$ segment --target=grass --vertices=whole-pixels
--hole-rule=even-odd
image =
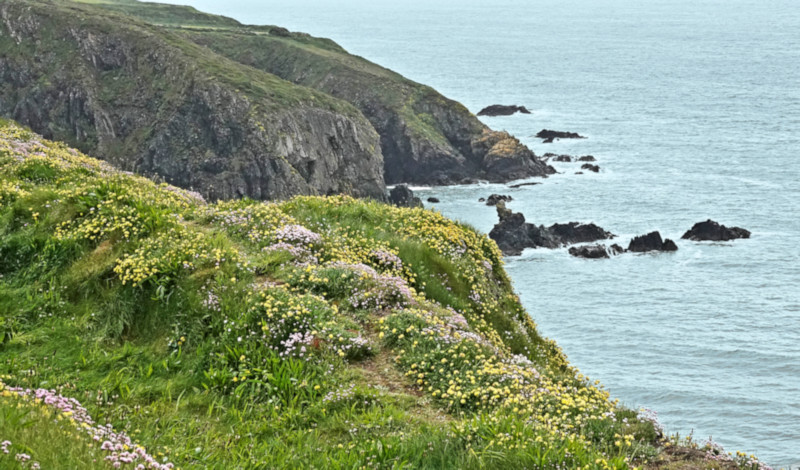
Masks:
[[[512,291],[497,246],[485,236],[429,210],[400,208],[346,197],[298,197],[278,204],[243,200],[208,204],[195,194],[124,173],[9,122],[0,122],[0,324],[0,441],[10,441],[0,459],[3,468],[111,468],[115,461],[124,469],[142,463],[154,468],[170,463],[179,468],[629,468],[655,461],[664,442],[652,421],[617,405],[603,390],[571,368],[555,344],[542,337]],[[757,468],[756,461],[741,460],[742,468]]]

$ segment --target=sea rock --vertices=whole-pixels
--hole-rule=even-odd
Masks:
[[[396,186],[390,190],[389,197],[390,203],[396,206],[401,207],[414,208],[423,206],[421,200],[417,197],[415,197],[412,190],[406,184],[402,184]]]
[[[529,110],[525,106],[507,105],[501,105],[497,104],[486,107],[477,113],[478,116],[503,116],[512,115],[518,112],[525,114],[531,114]]]
[[[574,173],[577,175],[580,175],[585,174],[583,172],[579,171]]]
[[[614,238],[614,235],[593,224],[583,224],[576,222],[572,222],[565,224],[555,224],[549,227],[527,223],[522,213],[515,213],[506,208],[503,200],[497,204],[497,209],[499,221],[489,233],[490,238],[494,240],[503,253],[511,256],[521,254],[523,249],[540,247],[547,248],[557,248],[568,244],[593,242],[602,239]]]
[[[553,224],[547,229],[563,244],[585,243],[603,239],[609,239],[614,237],[614,235],[593,223],[585,224],[577,222],[571,222],[564,224]]]
[[[600,168],[598,165],[594,165],[587,163],[586,163],[581,166],[581,169],[588,170],[594,172],[599,172]]]
[[[584,245],[576,247],[570,247],[568,251],[570,255],[577,257],[592,259],[609,258],[609,255],[604,245],[596,244],[598,245]]]
[[[438,203],[441,201],[438,198],[434,197],[429,197],[428,199],[427,197],[427,202],[434,203]]]
[[[678,247],[673,241],[669,239],[663,240],[659,232],[655,231],[642,236],[638,236],[631,240],[627,251],[634,252],[663,251],[677,251]]]
[[[610,254],[614,255],[618,255],[623,253],[626,251],[621,246],[615,243],[610,246],[608,250]]]
[[[725,241],[742,238],[750,238],[751,232],[747,230],[739,227],[727,227],[709,219],[707,221],[694,224],[694,226],[682,236],[682,239],[688,239],[698,241]]]
[[[529,148],[524,145],[515,137],[504,131],[491,131],[487,130],[478,138],[472,140],[472,154],[484,155],[481,164],[483,178],[491,182],[505,182],[511,180],[527,178],[531,176],[539,176],[543,177],[555,173],[555,169],[537,157]]]
[[[572,157],[569,155],[558,155],[553,158],[553,161],[560,162],[572,162]]]
[[[518,188],[526,186],[540,185],[542,183],[536,182],[526,182],[528,183],[523,183],[512,185],[509,186],[509,188],[517,189]]]
[[[486,206],[493,206],[497,205],[499,201],[509,202],[513,200],[512,196],[507,195],[491,194],[486,201]]]
[[[582,156],[578,158],[578,161],[583,162],[592,162],[596,161],[596,158],[594,156],[590,155],[585,155],[587,156]]]
[[[543,129],[537,133],[536,137],[543,139],[547,142],[549,140],[551,143],[555,138],[562,139],[581,139],[586,138],[576,133],[550,130],[546,129]]]

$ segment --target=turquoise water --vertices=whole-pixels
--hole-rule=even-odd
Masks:
[[[524,303],[544,334],[555,339],[581,371],[601,381],[627,406],[654,408],[669,431],[713,439],[731,450],[751,451],[776,468],[800,462],[800,169],[800,5],[795,0],[655,1],[499,1],[450,0],[405,2],[296,0],[289,2],[231,0],[227,2],[194,1],[193,5],[250,23],[275,24],[336,40],[345,48],[435,88],[474,111],[493,103],[526,105],[534,114],[484,119],[491,127],[511,131],[537,151],[596,156],[602,169],[599,174],[573,175],[579,164],[554,164],[561,173],[536,186],[508,190],[503,184],[420,190],[420,194],[440,197],[439,210],[488,232],[496,220],[495,211],[476,202],[494,191],[514,196],[510,207],[537,223],[592,221],[617,234],[623,245],[634,235],[656,230],[675,240],[695,222],[709,218],[753,231],[752,239],[718,244],[680,242],[677,254],[626,256],[600,261],[573,259],[563,250],[530,250],[506,263]],[[531,136],[543,128],[580,132],[589,139],[543,145]]]

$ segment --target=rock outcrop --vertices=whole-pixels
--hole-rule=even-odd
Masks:
[[[389,202],[394,205],[400,207],[412,208],[423,207],[423,205],[420,198],[414,196],[413,192],[406,184],[402,184],[396,186],[390,190],[389,197]]]
[[[599,172],[600,168],[598,165],[593,165],[588,163],[584,163],[581,167],[581,169],[591,171],[596,173]]]
[[[586,156],[582,156],[577,159],[580,162],[595,162],[596,160],[597,159],[593,156],[591,155],[584,155]]]
[[[349,103],[230,61],[158,27],[90,5],[12,0],[0,3],[0,93],[0,115],[14,119],[49,138],[63,141],[106,159],[122,169],[160,177],[174,185],[197,190],[209,199],[248,197],[259,199],[284,199],[294,195],[343,193],[386,199],[380,138],[368,120]]]
[[[501,202],[509,202],[514,199],[508,195],[492,194],[486,199],[486,206],[494,206]]]
[[[581,139],[586,138],[576,133],[550,130],[546,129],[543,129],[537,133],[536,137],[543,139],[543,140],[551,142],[555,139]]]
[[[572,222],[565,224],[555,224],[549,227],[527,223],[523,214],[513,212],[505,207],[505,203],[501,201],[497,205],[497,210],[499,221],[489,233],[489,237],[494,240],[505,255],[520,255],[525,248],[554,248],[575,243],[585,243],[614,237],[614,235],[593,224],[584,224],[576,222]]]
[[[518,112],[525,114],[532,114],[525,106],[507,105],[491,105],[484,108],[476,114],[479,116],[505,116],[512,115]]]
[[[607,251],[605,246],[600,244],[596,245],[584,245],[576,247],[570,247],[568,251],[571,256],[590,259],[609,258],[609,255]]]
[[[678,247],[672,240],[668,239],[663,240],[658,230],[644,235],[635,237],[630,242],[627,251],[632,252],[665,251],[677,251]]]
[[[706,221],[697,223],[680,238],[698,241],[725,241],[742,238],[750,238],[751,232],[747,230],[739,227],[727,227],[709,219]]]

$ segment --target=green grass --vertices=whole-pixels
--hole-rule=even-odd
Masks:
[[[298,197],[282,203],[231,201],[209,205],[189,193],[117,171],[6,121],[0,124],[0,366],[0,439],[11,441],[10,454],[0,454],[2,468],[29,468],[34,461],[55,468],[110,468],[103,459],[111,454],[90,437],[92,431],[45,403],[24,399],[13,387],[50,389],[81,402],[96,423],[110,424],[153,457],[181,468],[554,468],[628,468],[656,458],[660,440],[652,423],[610,401],[607,394],[576,372],[553,342],[542,338],[512,291],[497,247],[487,237],[431,211],[403,209],[347,197]],[[23,453],[32,457],[24,466],[12,458]]]

